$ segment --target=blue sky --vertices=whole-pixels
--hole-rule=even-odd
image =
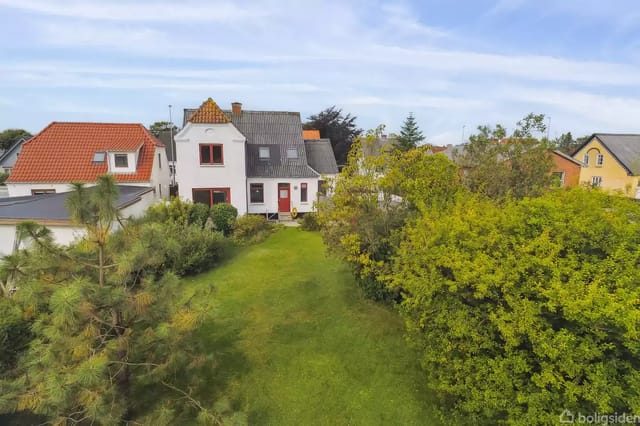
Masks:
[[[184,1],[50,0],[0,0],[0,128],[21,127],[36,133],[51,121],[101,121],[150,123],[168,118],[168,105],[173,104],[174,121],[178,122],[183,108],[197,106],[209,96],[226,108],[233,100],[243,102],[244,108],[301,111],[303,118],[334,104],[357,116],[360,127],[367,129],[385,123],[389,132],[397,131],[408,112],[413,112],[430,143],[459,143],[464,125],[467,134],[480,124],[503,123],[508,129],[529,112],[544,113],[551,117],[551,137],[570,131],[576,136],[603,131],[640,133],[640,4],[635,0],[436,0],[416,1],[340,0],[188,0]]]

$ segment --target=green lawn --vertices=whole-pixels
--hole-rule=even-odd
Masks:
[[[295,425],[319,424],[338,425],[436,424],[428,392],[424,387],[416,355],[403,340],[403,327],[398,315],[389,309],[367,300],[361,295],[346,266],[327,256],[319,235],[294,228],[287,228],[277,232],[265,242],[242,250],[229,262],[209,272],[184,281],[190,294],[210,294],[205,300],[199,300],[209,311],[209,317],[198,334],[219,362],[211,379],[211,394],[224,395],[247,413],[250,424]]]

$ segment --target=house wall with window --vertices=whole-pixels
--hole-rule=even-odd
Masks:
[[[561,187],[571,187],[579,185],[580,179],[581,165],[570,157],[562,153],[561,153],[552,150],[551,155],[553,162],[552,172],[557,184]]]
[[[594,138],[573,155],[575,159],[582,162],[583,166],[580,171],[580,183],[585,184],[599,186],[606,190],[618,190],[630,196],[635,196],[638,185],[638,176],[631,176],[627,170],[610,152],[597,138]]]
[[[295,207],[299,213],[304,213],[313,211],[313,203],[317,200],[318,184],[318,178],[247,178],[247,191],[249,195],[248,202],[248,213],[253,214],[273,214],[278,212],[278,204],[279,200],[278,187],[278,183],[288,183],[290,190],[290,211]],[[262,185],[262,202],[256,190],[260,187],[256,185]]]
[[[221,124],[193,123],[189,122],[175,137],[176,145],[176,156],[179,162],[176,171],[176,181],[179,186],[180,196],[185,199],[198,202],[204,202],[207,198],[211,204],[222,201],[229,202],[237,208],[240,216],[247,212],[247,191],[245,165],[245,137],[230,123]]]

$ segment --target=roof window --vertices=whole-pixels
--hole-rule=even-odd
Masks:
[[[103,151],[98,151],[94,153],[94,154],[92,162],[97,164],[101,164],[104,163],[106,157],[106,153]]]

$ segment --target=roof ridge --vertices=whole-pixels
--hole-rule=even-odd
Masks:
[[[603,132],[601,133],[595,133],[592,135],[597,135],[616,136],[636,136],[640,137],[640,133],[609,133]]]
[[[225,113],[210,96],[201,105],[189,118],[187,121],[196,124],[224,124],[231,123],[231,119]]]

